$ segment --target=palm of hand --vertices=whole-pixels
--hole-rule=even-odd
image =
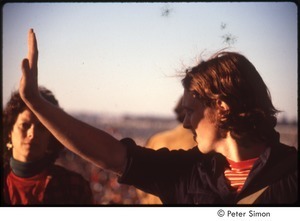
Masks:
[[[38,56],[37,42],[36,39],[35,34],[32,29],[30,29],[28,35],[28,53],[27,58],[23,59],[22,64],[22,76],[20,82],[19,91],[20,95],[24,101],[29,101],[34,98],[34,97],[39,95],[38,89],[38,85],[37,76],[38,70],[37,66]]]

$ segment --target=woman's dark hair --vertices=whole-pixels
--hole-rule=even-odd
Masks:
[[[252,63],[241,54],[234,52],[226,52],[222,51],[217,53],[209,59],[190,69],[186,70],[186,74],[182,81],[185,90],[191,91],[197,97],[202,100],[205,105],[217,109],[216,121],[223,137],[230,130],[231,136],[241,145],[246,147],[248,143],[259,142],[263,142],[267,143],[279,141],[279,136],[274,128],[277,122],[276,115],[279,111],[275,109],[272,103],[270,94],[268,89],[260,75]],[[219,108],[216,104],[217,99],[223,101],[230,107],[228,111]]]
[[[3,111],[3,148],[3,159],[4,167],[8,166],[10,157],[12,156],[12,150],[7,150],[9,149],[5,147],[7,143],[11,142],[9,136],[17,119],[18,115],[24,111],[27,107],[21,98],[18,91],[14,91],[12,94]],[[64,148],[62,144],[51,134],[47,153],[47,157],[53,162],[58,158],[60,151]],[[39,87],[39,90],[42,97],[54,105],[60,107],[58,102],[50,90],[49,90],[44,87]]]

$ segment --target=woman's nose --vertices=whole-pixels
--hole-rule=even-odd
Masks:
[[[31,126],[27,131],[27,136],[32,139],[34,137],[35,133],[35,129],[33,125],[31,125]]]

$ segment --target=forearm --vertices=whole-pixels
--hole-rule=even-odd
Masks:
[[[122,173],[126,163],[126,149],[120,142],[110,135],[105,132],[91,126],[74,118],[59,108],[58,108],[47,101],[40,97],[35,97],[33,101],[30,102],[25,100],[26,104],[48,130],[67,148],[71,151],[77,154],[83,158],[103,168],[111,170],[115,172]]]
[[[22,61],[22,74],[19,91],[21,97],[28,107],[36,116],[40,121],[65,147],[87,160],[101,167],[120,173],[123,171],[126,163],[126,150],[119,141],[103,131],[99,130],[76,119],[66,113],[62,110],[43,99],[40,95],[38,88],[38,79],[37,81],[38,69],[37,65],[38,57],[38,51],[36,38],[32,28],[30,29],[28,35],[28,57]]]

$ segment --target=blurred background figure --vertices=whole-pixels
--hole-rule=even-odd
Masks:
[[[92,192],[88,182],[79,174],[55,164],[60,153],[64,148],[44,126],[40,122],[35,116],[27,107],[20,97],[18,90],[12,93],[11,97],[3,111],[3,148],[3,162],[4,174],[2,196],[3,204],[8,205],[59,205],[57,204],[70,205],[77,204],[81,205],[92,204],[93,200]],[[54,105],[59,106],[58,102],[50,90],[40,87],[39,89],[42,96]]]
[[[185,115],[185,111],[182,105],[182,98],[181,96],[174,110],[178,124],[175,128],[156,133],[148,139],[145,146],[156,150],[163,147],[166,147],[171,150],[183,149],[186,150],[191,148],[197,145],[194,139],[194,136],[191,130],[183,128],[183,123]],[[137,191],[140,197],[141,204],[162,204],[159,198],[151,194],[148,194],[140,190]]]
[[[173,150],[178,149],[182,149],[186,150],[191,148],[197,145],[195,141],[194,142],[193,134],[190,129],[185,129],[183,126],[183,122],[185,114],[184,108],[182,106],[182,97],[181,97],[178,102],[176,107],[175,107],[174,111],[176,114],[176,118],[178,122],[178,124],[175,128],[157,133],[148,139],[145,146],[154,149],[158,149],[162,147],[166,147]]]

